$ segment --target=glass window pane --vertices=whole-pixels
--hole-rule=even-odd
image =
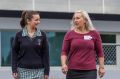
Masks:
[[[65,32],[46,32],[48,38],[50,49],[50,65],[53,66],[60,66],[60,56],[62,44],[63,38],[65,34]],[[11,50],[10,47],[11,47],[10,44],[11,46],[10,40],[11,42],[11,37],[15,36],[16,31],[1,31],[1,55],[2,61],[1,65],[4,66],[10,66],[11,59],[10,50]],[[105,55],[105,64],[108,65],[115,65],[116,63],[116,51],[117,53],[116,48],[116,46],[107,45],[103,45],[103,47]],[[116,43],[116,35],[113,35],[101,34],[101,36],[103,43]]]
[[[105,43],[116,43],[116,35],[105,34],[101,34],[102,42]]]
[[[60,66],[60,59],[61,47],[63,38],[65,33],[59,32],[48,32],[47,34],[49,42],[50,48],[50,65],[53,66]]]
[[[61,47],[63,38],[65,33],[61,32],[48,32],[46,33],[48,38],[50,49],[50,65],[53,66],[60,66],[60,59]],[[11,63],[11,54],[10,51],[11,50],[10,46],[11,48],[10,44],[11,46],[10,42],[13,36],[14,37],[15,36],[15,32],[11,31],[2,31],[1,34],[1,55],[2,61],[1,65],[4,66],[10,66],[11,65],[10,61]]]
[[[10,52],[11,49],[10,48],[11,42],[10,44],[11,39],[15,34],[15,32],[11,31],[9,31],[5,32],[7,31],[2,31],[1,34],[1,57],[2,55],[1,59],[2,57],[2,61],[1,65],[4,66],[9,66],[11,61],[11,57]]]

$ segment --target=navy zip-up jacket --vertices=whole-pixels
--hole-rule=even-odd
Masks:
[[[31,38],[27,35],[24,34],[24,30],[23,30],[19,32],[17,32],[15,37],[14,40],[12,47],[12,71],[13,73],[18,71],[17,70],[18,67],[23,68],[33,69],[44,68],[44,73],[45,75],[49,75],[49,68],[50,70],[49,65],[49,47],[45,32],[39,31],[38,34],[36,33],[35,37]]]

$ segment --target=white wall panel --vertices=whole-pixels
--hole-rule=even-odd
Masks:
[[[32,0],[0,0],[0,9],[5,10],[32,10],[33,8]]]
[[[70,6],[71,12],[73,12],[79,9],[85,10],[91,13],[102,13],[102,0],[70,0]]]
[[[120,5],[120,0],[105,0],[105,13],[116,14],[120,14],[120,9],[119,11],[120,7],[119,9]]]
[[[52,11],[55,12],[53,11],[58,12],[68,12],[68,0],[35,0],[35,10],[44,11]]]
[[[90,13],[100,13],[115,14],[120,14],[120,9],[119,11],[120,4],[120,0],[5,0],[0,0],[0,9],[3,10],[34,10],[32,9],[42,11],[58,12],[73,12],[79,9],[82,9],[88,11]],[[103,5],[103,1],[104,1],[104,7]]]

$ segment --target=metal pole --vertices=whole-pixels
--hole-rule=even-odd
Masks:
[[[35,10],[35,0],[32,0],[32,9]]]
[[[102,12],[104,15],[105,11],[105,4],[104,0],[102,0]]]
[[[71,5],[70,0],[68,0],[68,11],[70,12],[71,11],[70,8],[70,3]]]

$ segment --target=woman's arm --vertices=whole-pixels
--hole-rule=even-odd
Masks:
[[[69,32],[67,32],[63,40],[62,48],[61,57],[61,61],[62,71],[65,75],[67,73],[68,69],[67,63],[68,59],[68,55],[70,50],[70,43],[69,36]]]
[[[65,55],[61,55],[61,63],[62,67],[62,71],[65,75],[67,73],[68,69],[66,62],[67,60],[67,56]]]
[[[98,58],[99,64],[99,68],[104,68],[104,57],[100,57]]]
[[[98,58],[99,64],[99,70],[98,71],[100,78],[104,76],[105,72],[104,63],[104,57],[100,57]]]
[[[12,58],[11,56],[12,60],[12,72],[15,73],[17,72],[17,65],[18,57],[17,59],[20,48],[20,44],[18,40],[19,40],[18,35],[18,33],[17,33],[13,41],[12,48]]]
[[[42,32],[42,33],[44,37],[42,46],[43,56],[43,61],[45,70],[44,71],[45,79],[49,76],[50,65],[49,64],[49,46],[47,38],[45,32]]]
[[[102,41],[99,33],[98,32],[94,32],[96,33],[96,34],[95,38],[96,36],[95,47],[96,53],[98,57],[99,67],[99,68],[98,72],[100,77],[103,77],[105,73],[104,62],[104,55],[102,45]]]
[[[11,50],[12,56],[11,54],[12,58],[11,56],[12,60],[11,59],[12,62],[12,74],[14,78],[14,79],[18,79],[17,67],[18,57],[17,59],[20,48],[20,44],[18,36],[18,33],[16,33],[15,39],[14,37],[12,42],[11,40],[12,44],[11,42],[12,48],[12,52]]]

